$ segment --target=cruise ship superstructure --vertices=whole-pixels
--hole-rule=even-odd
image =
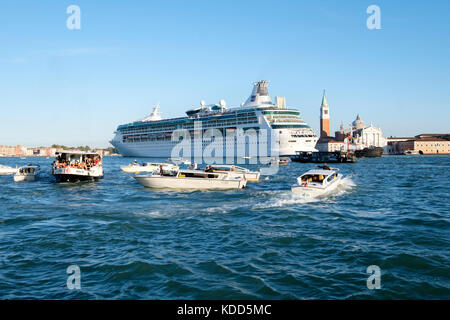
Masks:
[[[136,157],[169,157],[178,156],[186,158],[197,156],[200,147],[201,152],[211,149],[211,141],[222,141],[223,149],[220,153],[225,157],[233,156],[237,157],[274,156],[287,156],[294,155],[299,151],[316,151],[315,146],[318,139],[311,127],[300,117],[300,111],[286,107],[284,97],[276,97],[274,104],[268,93],[268,81],[260,81],[255,83],[251,94],[247,101],[237,108],[227,108],[225,101],[221,100],[219,104],[207,105],[202,101],[200,106],[186,112],[187,116],[178,118],[162,119],[158,112],[159,105],[155,106],[151,116],[135,122],[118,126],[115,137],[110,142],[123,156]],[[182,131],[188,132],[189,137],[185,134],[184,138],[189,139],[192,146],[190,154],[173,154],[173,150],[180,142],[179,133],[175,139],[173,133]],[[224,136],[222,140],[205,138],[211,130]],[[266,138],[262,138],[265,133]]]

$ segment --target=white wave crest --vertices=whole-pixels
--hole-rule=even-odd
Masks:
[[[259,203],[253,206],[252,209],[261,209],[286,206],[300,204],[305,204],[317,202],[322,202],[327,201],[337,196],[340,196],[352,190],[356,185],[351,176],[348,176],[341,179],[337,188],[329,193],[320,196],[314,197],[308,197],[298,194],[293,193],[290,191],[286,191],[271,193],[271,196],[262,203]]]

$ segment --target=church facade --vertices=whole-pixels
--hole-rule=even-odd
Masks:
[[[330,110],[324,90],[320,110],[320,138],[316,145],[316,150],[329,152],[336,151],[344,151],[358,149],[362,149],[368,147],[380,147],[384,148],[387,144],[387,139],[383,135],[381,128],[377,128],[371,124],[368,126],[362,121],[360,115],[358,114],[355,120],[350,124],[347,130],[342,123],[338,132],[337,130],[334,137],[330,135]]]
[[[361,119],[359,113],[355,120],[350,124],[349,129],[344,129],[343,125],[341,125],[340,130],[336,132],[336,138],[341,139],[346,136],[351,136],[352,142],[358,146],[365,148],[366,147],[371,147],[371,146],[384,148],[387,144],[387,139],[383,135],[381,128],[378,128],[370,124],[370,126],[366,126],[364,122]]]

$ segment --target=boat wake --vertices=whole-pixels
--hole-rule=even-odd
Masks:
[[[271,208],[280,207],[298,204],[303,204],[316,202],[321,200],[317,198],[309,198],[294,194],[290,190],[288,191],[278,192],[273,194],[273,198],[269,199],[263,203],[259,203],[253,206],[252,209],[264,209]]]
[[[339,181],[339,185],[336,190],[335,190],[328,195],[337,196],[350,192],[355,186],[356,188],[356,183],[353,181],[352,176],[346,176]]]
[[[259,203],[253,206],[252,209],[264,209],[278,207],[288,206],[300,204],[306,204],[310,203],[323,202],[345,194],[351,191],[356,185],[351,176],[348,176],[341,179],[338,187],[334,190],[326,194],[315,197],[309,197],[287,191],[278,192],[272,195],[271,199],[269,199],[263,203]]]

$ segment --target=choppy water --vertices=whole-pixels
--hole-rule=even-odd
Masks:
[[[330,197],[319,201],[294,197],[289,190],[297,176],[314,165],[294,163],[280,169],[279,175],[270,177],[241,191],[180,193],[171,191],[153,191],[142,187],[130,176],[120,171],[119,165],[129,163],[131,159],[110,157],[104,159],[105,179],[97,183],[55,184],[49,174],[51,159],[0,158],[0,163],[14,166],[29,161],[41,164],[44,172],[40,181],[32,183],[14,183],[11,176],[0,176],[0,298],[90,299],[94,298],[197,299],[255,299],[369,298],[398,299],[405,298],[450,299],[449,234],[450,156],[389,156],[375,159],[360,159],[358,163],[337,165],[347,177],[346,184]],[[81,269],[81,291],[69,290],[66,285],[67,277],[66,270],[69,265],[78,265]],[[366,285],[368,265],[378,265],[381,269],[381,290],[369,290]]]

